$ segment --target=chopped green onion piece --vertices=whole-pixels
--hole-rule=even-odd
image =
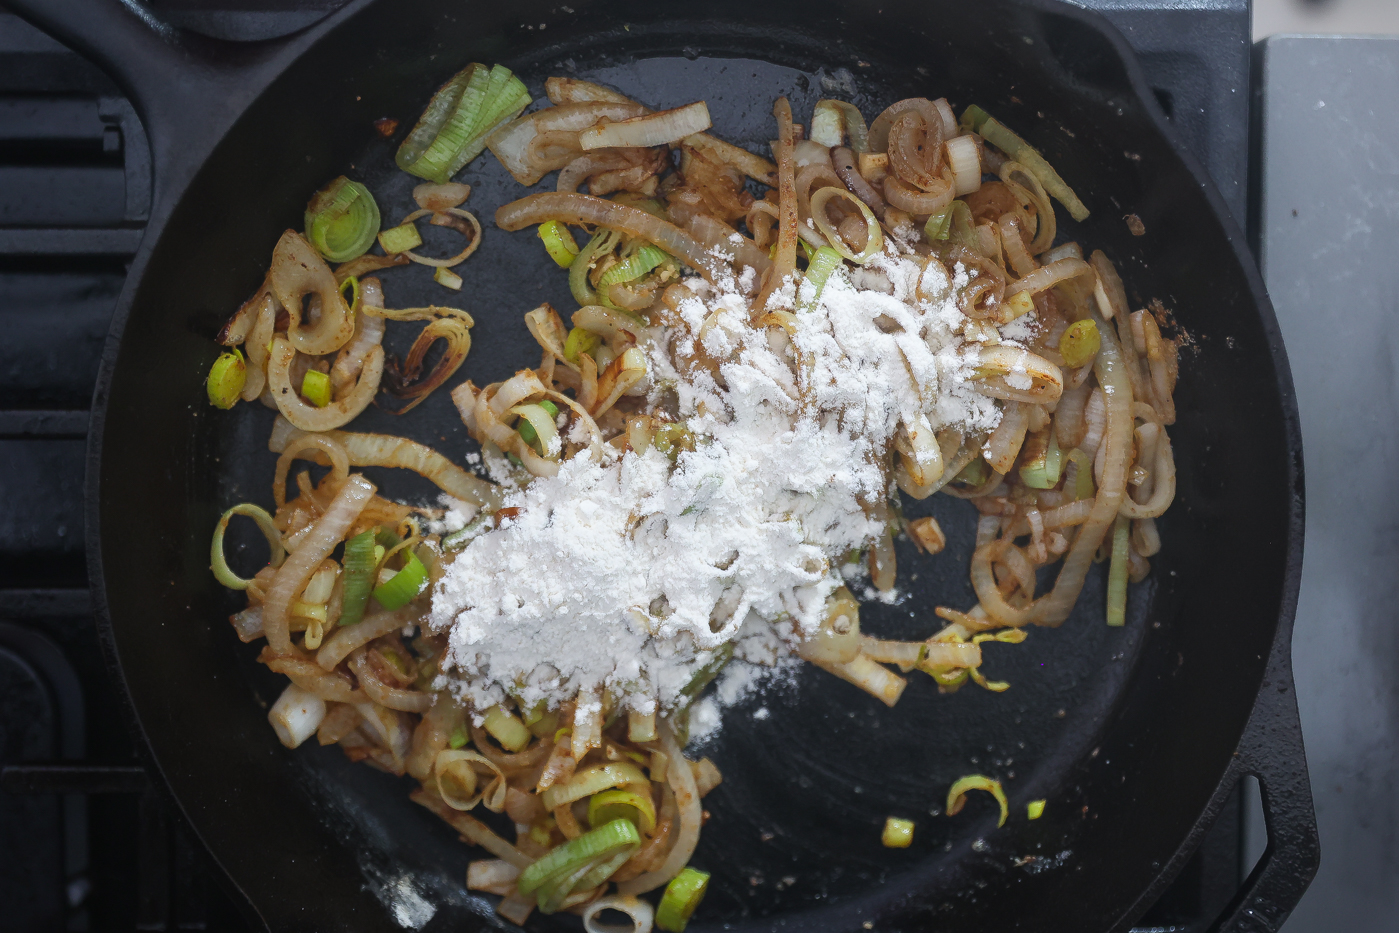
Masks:
[[[416,248],[422,244],[422,239],[414,224],[410,222],[380,232],[378,236],[379,243],[386,253],[391,255],[405,252]]]
[[[1047,447],[1038,457],[1020,468],[1019,474],[1025,485],[1037,489],[1052,489],[1057,485],[1061,476],[1064,458],[1063,453],[1057,442],[1057,433],[1051,429]]]
[[[1006,300],[1005,304],[1009,311],[1009,319],[1013,320],[1034,311],[1035,307],[1031,293],[1027,290],[1022,290],[1010,296]]]
[[[343,557],[344,577],[342,612],[339,621],[340,626],[356,624],[363,618],[372,587],[374,570],[378,562],[374,540],[374,530],[369,530],[346,540]]]
[[[463,281],[461,277],[446,267],[437,267],[433,277],[436,282],[441,285],[450,289],[459,290],[462,288]]]
[[[525,442],[537,448],[538,434],[534,427],[527,418],[521,417],[517,427],[518,432]],[[543,400],[535,404],[548,412],[551,417],[557,417],[558,413],[557,405],[548,400]]]
[[[460,550],[466,546],[470,541],[491,530],[494,524],[494,515],[483,513],[461,529],[444,537],[441,542],[443,549],[450,552]]]
[[[501,706],[495,706],[486,712],[483,725],[486,731],[509,752],[518,752],[527,746],[531,738],[531,734],[520,719]]]
[[[269,566],[279,567],[285,558],[285,550],[282,543],[281,534],[272,517],[266,510],[250,503],[241,503],[227,510],[217,523],[211,544],[211,568],[217,580],[223,585],[232,589],[245,590],[252,581],[240,578],[228,567],[224,553],[223,542],[228,523],[235,514],[253,518],[269,544],[270,551]]]
[[[569,285],[571,293],[581,306],[595,305],[599,303],[597,294],[593,289],[588,278],[594,259],[609,254],[620,239],[620,233],[606,228],[598,228],[594,235],[578,254],[569,268]]]
[[[649,793],[640,793],[625,789],[612,789],[594,795],[589,799],[588,818],[590,825],[599,826],[619,818],[627,819],[637,826],[641,832],[649,834],[655,829],[656,819],[654,804]]]
[[[459,749],[467,745],[470,740],[469,732],[464,724],[458,724],[454,729],[451,734],[448,741],[448,746],[454,750]]]
[[[911,844],[915,825],[913,821],[905,819],[897,818],[891,816],[886,819],[881,841],[884,846],[890,848],[906,848]]]
[[[657,247],[648,244],[629,257],[614,265],[605,271],[598,282],[600,288],[605,288],[611,285],[632,282],[651,272],[670,257]]]
[[[684,424],[676,423],[665,423],[655,429],[652,441],[655,447],[673,461],[677,460],[681,452],[686,450],[691,451],[696,450],[693,432]]]
[[[987,464],[984,459],[978,456],[973,458],[952,481],[974,487],[983,485],[990,477]]]
[[[686,866],[667,886],[655,913],[655,925],[668,933],[682,933],[690,918],[705,896],[710,874]]]
[[[799,310],[814,310],[819,307],[820,297],[825,285],[831,274],[843,265],[843,257],[834,249],[828,246],[817,249],[813,255],[806,271],[803,284],[810,283],[815,291],[809,301],[804,301],[799,304]]]
[[[427,585],[427,574],[425,566],[415,554],[405,550],[403,554],[405,561],[404,567],[390,579],[373,589],[373,597],[384,609],[392,611],[405,605],[418,595]]]
[[[798,243],[803,250],[806,259],[809,263],[815,255],[817,248],[808,243],[803,239],[798,238]]]
[[[1073,494],[1075,499],[1080,500],[1093,498],[1095,491],[1092,462],[1082,450],[1075,448],[1066,455],[1066,460],[1077,465],[1074,491]]]
[[[241,349],[235,347],[232,351],[221,354],[216,360],[211,368],[206,384],[209,401],[216,407],[226,410],[232,408],[240,398],[246,382],[247,368]]]
[[[380,213],[373,196],[364,185],[340,176],[315,194],[307,205],[304,221],[307,238],[328,261],[336,263],[347,262],[365,253],[373,243],[380,226]]]
[[[954,206],[950,205],[939,213],[931,215],[925,225],[924,231],[926,239],[930,243],[937,240],[946,240],[950,237],[951,224]]]
[[[734,651],[734,646],[732,642],[728,642],[713,650],[710,660],[696,671],[687,685],[679,691],[686,698],[693,699],[698,696],[732,659]]]
[[[1009,810],[1007,799],[999,782],[983,775],[973,774],[961,778],[954,783],[949,790],[946,803],[946,812],[948,816],[956,815],[964,806],[966,793],[972,790],[981,790],[991,793],[998,802],[1000,809],[1000,817],[997,825],[1002,827],[1008,818]]]
[[[1095,357],[1101,347],[1101,336],[1096,324],[1091,318],[1085,318],[1070,325],[1060,337],[1059,351],[1066,365],[1072,368],[1078,368]]]
[[[517,881],[517,890],[524,895],[535,895],[540,910],[545,913],[556,913],[571,892],[602,883],[639,848],[641,838],[633,823],[625,819],[616,819],[552,849],[522,871]]]
[[[969,668],[968,672],[972,681],[987,690],[998,693],[1007,691],[1010,687],[1009,682],[997,681],[989,681],[980,673],[979,667]]]
[[[538,234],[549,256],[562,268],[569,268],[578,254],[579,248],[571,234],[561,221],[552,220],[539,225]]]
[[[345,298],[347,306],[352,313],[359,311],[361,300],[361,290],[358,277],[349,275],[339,287],[340,294]],[[349,295],[345,296],[348,289]]]
[[[514,465],[518,467],[523,467],[523,460],[512,452],[507,454],[507,459]]]
[[[1039,819],[1043,814],[1047,800],[1041,799],[1029,801],[1027,807],[1027,813],[1028,819],[1033,820]]]
[[[953,201],[950,206],[951,216],[949,239],[952,244],[980,253],[980,241],[974,227],[972,213],[966,202],[959,199]]]
[[[1062,203],[1075,221],[1083,221],[1091,212],[1036,149],[979,107],[971,106],[964,113],[962,122],[1005,153],[1013,160],[1021,163],[1040,181],[1046,192]]]
[[[301,394],[305,399],[317,408],[325,408],[331,400],[331,386],[328,374],[315,370],[308,370],[303,378]]]
[[[1110,626],[1123,626],[1125,622],[1125,612],[1128,578],[1129,554],[1128,556],[1130,522],[1127,517],[1119,515],[1116,519],[1113,531],[1107,593],[1106,623]]]
[[[594,333],[574,326],[569,332],[565,343],[564,352],[565,359],[571,362],[578,362],[580,355],[585,353],[590,354],[597,348],[601,341],[600,336]]]

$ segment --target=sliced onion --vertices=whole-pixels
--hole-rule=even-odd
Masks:
[[[649,903],[632,896],[614,895],[593,901],[583,913],[583,923],[586,933],[651,933],[654,921],[654,909]],[[631,927],[601,923],[598,915],[607,910],[616,911],[626,915],[631,921]]]
[[[502,499],[499,487],[464,470],[433,449],[410,439],[389,435],[332,431],[325,434],[344,448],[352,465],[410,469],[437,484],[443,491],[456,498],[484,508],[498,508]],[[294,426],[278,421],[269,440],[269,448],[274,452],[281,452],[289,442],[301,434]]]
[[[602,148],[643,147],[674,144],[689,136],[707,130],[712,124],[705,101],[698,101],[681,107],[605,124],[586,130],[579,135],[580,146],[585,151]]]
[[[643,210],[619,203],[585,195],[546,192],[529,196],[502,206],[496,213],[496,226],[511,232],[549,220],[558,220],[575,225],[594,224],[639,237],[652,243],[701,272],[711,282],[728,271],[723,264],[708,254],[692,236],[674,225]]]
[[[1063,392],[1063,378],[1061,370],[1056,365],[1024,349],[1006,344],[982,347],[978,352],[974,363],[975,371],[973,378],[976,390],[990,397],[1035,404],[1047,404],[1058,399]],[[1026,388],[1018,388],[1007,381],[1007,377],[1029,378],[1031,385]]]
[[[953,172],[955,193],[959,197],[976,191],[980,188],[982,174],[979,151],[973,136],[960,136],[948,139],[945,145],[948,162]]]
[[[696,847],[703,817],[693,771],[686,762],[669,726],[663,725],[659,728],[661,749],[675,765],[666,769],[667,779],[673,790],[679,813],[679,829],[674,843],[660,867],[618,885],[618,894],[633,896],[651,891],[670,881],[689,861]]]
[[[273,671],[287,676],[294,684],[328,702],[359,704],[366,702],[366,695],[352,685],[347,677],[339,673],[323,671],[312,661],[305,657],[294,647],[289,647],[286,653],[279,653],[269,646],[265,646],[257,660]]]
[[[856,169],[855,153],[850,148],[840,147],[833,150],[831,154],[831,161],[833,169],[849,190],[862,200],[882,222],[887,206],[885,200]]]
[[[892,104],[870,124],[868,135],[869,152],[881,153],[888,151],[891,128],[899,116],[910,111],[920,114],[926,123],[935,126],[940,132],[943,128],[943,120],[940,112],[933,102],[923,98],[908,98]]]
[[[955,137],[958,132],[958,122],[952,109],[946,98],[938,98],[932,102],[941,119],[944,138],[949,139]]]
[[[705,251],[711,253],[716,250],[725,255],[733,255],[735,267],[751,267],[761,276],[773,264],[766,250],[762,249],[752,240],[739,234],[735,229],[722,221],[703,213],[693,213],[681,223],[695,238]]]
[[[480,891],[503,896],[514,892],[521,869],[501,859],[469,861],[467,872],[467,889]]]
[[[268,383],[275,402],[282,415],[295,426],[307,431],[324,431],[339,427],[351,421],[369,405],[378,389],[384,363],[383,346],[376,345],[372,347],[353,390],[344,397],[320,409],[300,399],[299,391],[291,382],[291,368],[298,352],[280,335],[274,340],[273,350],[268,363]]]
[[[929,192],[923,192],[905,183],[891,173],[884,177],[884,195],[891,206],[915,215],[926,215],[939,213],[950,205],[954,199],[955,191],[953,184],[941,178],[937,179],[940,183],[936,190]]]
[[[416,620],[420,610],[410,606],[391,611],[383,611],[368,615],[356,624],[339,627],[332,636],[323,643],[315,657],[316,663],[325,671],[332,671],[354,651],[377,638],[402,630],[407,625]]]
[[[935,116],[930,120],[918,113],[909,112],[900,115],[891,128],[889,142],[890,171],[904,181],[924,191],[933,191],[939,188],[939,171],[942,152],[942,136],[940,119]]]
[[[701,133],[685,138],[684,143],[689,147],[700,150],[713,157],[734,167],[748,177],[763,184],[777,186],[777,168],[773,162],[705,133]]]
[[[278,570],[267,593],[263,608],[264,630],[270,648],[281,655],[291,650],[288,613],[291,603],[303,590],[310,577],[341,540],[375,493],[375,486],[361,475],[353,474],[343,483],[329,507],[300,541],[296,550]]]
[[[409,400],[408,404],[393,413],[401,415],[420,404],[429,394],[453,375],[464,361],[471,347],[471,338],[468,325],[457,317],[445,317],[429,323],[418,335],[401,365],[395,360],[390,362],[384,382],[386,391],[397,398]],[[446,341],[446,348],[428,375],[421,378],[422,363],[430,347],[439,340]]]
[[[448,182],[441,184],[424,183],[413,188],[412,197],[419,207],[429,211],[444,211],[457,207],[468,199],[472,189],[470,185],[462,183]]]
[[[557,182],[556,190],[569,193],[576,193],[579,186],[593,175],[630,167],[632,162],[623,155],[612,151],[598,151],[585,153],[572,161],[560,171]]]
[[[813,219],[831,247],[847,259],[863,265],[883,250],[883,234],[877,219],[866,204],[845,188],[826,187],[820,189],[812,195],[810,203]],[[849,247],[831,224],[826,212],[826,207],[832,198],[841,198],[854,205],[865,219],[867,239],[863,248],[858,254]]]
[[[564,77],[550,77],[545,82],[546,94],[554,105],[594,102],[634,103],[631,100],[618,92],[592,82]]]
[[[311,356],[323,355],[336,351],[353,336],[354,325],[334,275],[318,251],[296,231],[288,230],[280,238],[274,250],[269,275],[269,284],[277,300],[290,316],[287,337],[296,350]],[[307,313],[302,301],[307,295],[315,296],[319,304],[319,320],[306,327]]]
[[[350,389],[361,372],[373,347],[381,345],[386,327],[385,318],[371,313],[356,314],[354,337],[338,353],[330,373],[331,386],[335,396],[342,397]],[[370,277],[361,281],[361,304],[368,308],[383,308],[383,291],[378,279]]]
[[[469,811],[480,803],[493,813],[503,812],[507,789],[505,777],[499,766],[475,751],[467,749],[444,749],[437,754],[433,768],[434,784],[443,801],[456,810]],[[477,772],[482,769],[494,777],[483,784]],[[465,796],[456,792],[465,786]]]
[[[525,854],[493,832],[487,826],[468,814],[452,809],[436,793],[424,787],[409,793],[410,800],[430,810],[444,820],[469,841],[486,849],[497,857],[521,869],[529,866],[536,860]]]
[[[349,666],[359,681],[361,688],[372,702],[388,709],[414,713],[424,713],[431,707],[433,700],[432,696],[421,691],[404,689],[385,683],[378,675],[369,661],[366,648],[362,647],[353,651],[349,658]]]
[[[405,250],[401,253],[416,263],[439,268],[450,268],[463,262],[479,248],[482,238],[482,229],[478,219],[472,213],[454,207],[446,210],[438,211],[423,209],[413,212],[405,217],[400,225],[414,222],[424,216],[432,215],[434,225],[458,228],[456,223],[439,223],[442,216],[462,218],[471,232],[467,245],[457,254],[449,258],[439,259],[422,256],[412,250]]]
[[[528,422],[535,431],[540,443],[541,455],[548,459],[557,460],[562,452],[562,444],[554,418],[546,409],[537,404],[526,404],[511,408],[508,413],[515,415]]]
[[[585,103],[564,104],[523,116],[499,129],[487,141],[487,145],[517,181],[525,185],[535,185],[550,169],[563,167],[572,157],[564,157],[558,164],[541,168],[532,165],[529,159],[530,147],[538,134],[548,132],[571,132],[576,134],[593,126],[603,119],[619,121],[646,114],[646,108],[636,102],[594,101]]]

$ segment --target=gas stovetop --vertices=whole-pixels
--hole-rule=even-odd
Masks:
[[[0,13],[0,295],[0,486],[0,840],[0,901],[10,930],[249,930],[205,851],[149,785],[104,662],[86,588],[82,503],[86,427],[98,360],[129,259],[138,247],[150,200],[150,162],[140,122],[117,88],[98,69],[12,15]],[[1248,182],[1250,30],[1248,0],[1086,0],[1083,5],[1104,11],[1137,50],[1159,101],[1181,137],[1210,171],[1239,221],[1245,218]],[[1142,930],[1201,931],[1223,908],[1240,883],[1241,817],[1238,802],[1227,808],[1193,860],[1138,928]],[[336,7],[334,0],[289,4],[266,0],[168,0],[151,6],[170,22],[230,40],[266,38],[300,29]]]

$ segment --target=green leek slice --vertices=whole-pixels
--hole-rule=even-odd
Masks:
[[[648,244],[639,249],[635,254],[606,270],[599,280],[599,287],[603,288],[616,284],[632,282],[651,272],[669,258],[668,254],[656,247]]]
[[[404,171],[436,183],[443,184],[483,150],[486,137],[500,125],[520,113],[530,102],[530,97],[522,82],[501,64],[491,67],[473,62],[438,91],[418,123],[398,151],[396,162]]]
[[[945,241],[950,236],[953,207],[950,205],[941,212],[930,216],[924,227],[925,237],[930,244],[936,240]]]
[[[373,243],[380,226],[380,213],[374,198],[364,185],[340,176],[315,194],[307,205],[304,221],[307,238],[328,261],[336,263],[347,262],[365,253]]]
[[[1128,556],[1130,520],[1120,515],[1116,518],[1113,532],[1107,590],[1106,622],[1110,626],[1123,626],[1125,622],[1125,612],[1128,578],[1129,561]]]
[[[269,544],[270,552],[269,564],[274,567],[280,566],[286,555],[281,538],[281,533],[270,514],[265,510],[250,503],[241,503],[227,510],[217,523],[211,544],[211,570],[221,584],[232,589],[245,590],[252,581],[240,578],[228,567],[224,553],[223,542],[228,523],[234,515],[240,515],[253,518]]]
[[[308,370],[303,378],[303,382],[300,393],[305,399],[317,408],[325,408],[331,400],[331,386],[328,374],[315,370]]]
[[[483,513],[458,531],[452,533],[444,537],[441,542],[444,550],[450,552],[463,549],[471,540],[491,530],[494,525],[494,515]]]
[[[392,255],[415,249],[423,243],[421,236],[413,223],[409,222],[383,231],[378,234],[379,243],[387,254]]]
[[[948,816],[956,815],[965,806],[965,794],[972,790],[981,790],[991,793],[1000,806],[1000,815],[998,826],[1003,826],[1008,817],[1009,811],[1008,803],[1001,785],[998,781],[979,774],[963,776],[951,786],[947,795],[946,812]]]
[[[374,570],[377,564],[375,553],[374,531],[370,530],[350,538],[345,544],[343,560],[344,574],[342,613],[338,624],[344,626],[358,623],[363,617],[372,588]]]
[[[535,895],[541,912],[550,913],[557,911],[568,895],[588,881],[599,884],[608,877],[636,851],[642,839],[634,825],[626,819],[616,819],[554,848],[521,872],[517,882],[517,890],[524,895]],[[607,874],[593,880],[605,870]]]
[[[404,550],[403,554],[405,563],[403,568],[387,581],[374,588],[372,595],[384,609],[392,611],[404,606],[419,594],[427,585],[427,571],[420,559],[410,551]]]
[[[802,302],[799,306],[800,310],[813,310],[819,307],[820,297],[825,285],[831,274],[843,265],[843,258],[839,252],[832,247],[824,246],[816,250],[810,260],[804,279],[804,283],[810,283],[815,290],[809,301]]]
[[[519,421],[517,431],[525,442],[538,449],[538,433],[528,419],[522,417]],[[535,404],[544,409],[550,416],[556,418],[559,412],[556,404],[546,399]],[[544,451],[539,451],[542,455]]]
[[[461,749],[470,742],[470,736],[464,724],[458,724],[451,733],[448,742],[449,748],[453,750]]]
[[[1027,805],[1027,817],[1031,820],[1035,820],[1042,817],[1047,800],[1041,799],[1029,801]]]
[[[566,339],[564,350],[564,358],[571,362],[577,363],[581,354],[590,354],[597,348],[601,341],[600,336],[596,334],[579,327],[573,327],[569,332]]]
[[[1097,355],[1101,345],[1101,336],[1096,324],[1091,318],[1085,318],[1070,325],[1060,337],[1059,351],[1066,365],[1071,368],[1079,368]]]
[[[1041,154],[1024,140],[981,108],[973,105],[964,112],[961,122],[1025,167],[1040,181],[1046,192],[1062,203],[1074,220],[1081,221],[1091,214],[1089,210]]]
[[[914,821],[892,817],[887,818],[882,834],[881,841],[884,846],[890,848],[906,848],[911,844],[915,827]]]
[[[216,407],[224,410],[231,409],[241,397],[241,393],[245,385],[247,372],[246,363],[240,349],[235,347],[233,351],[221,354],[211,368],[206,384],[209,401]]]
[[[669,933],[682,933],[692,915],[705,896],[710,874],[686,866],[667,886],[655,913],[655,925]]]
[[[610,229],[599,228],[575,258],[569,269],[569,286],[574,298],[582,306],[599,304],[597,294],[592,288],[588,278],[594,259],[607,255],[613,250],[620,239],[620,234]]]
[[[483,725],[486,731],[506,750],[513,753],[523,750],[531,740],[531,734],[521,720],[501,706],[495,706],[486,712]]]
[[[629,820],[642,832],[649,834],[655,829],[656,817],[653,801],[649,794],[623,789],[613,789],[596,794],[589,799],[588,819],[591,826],[600,826],[615,819],[622,818]]]
[[[552,220],[539,225],[538,234],[549,256],[562,268],[569,268],[580,250],[565,224],[558,220]]]
[[[1047,448],[1037,457],[1020,468],[1019,474],[1024,485],[1037,489],[1052,489],[1057,485],[1061,476],[1064,459],[1063,452],[1057,442],[1057,432],[1050,430]]]

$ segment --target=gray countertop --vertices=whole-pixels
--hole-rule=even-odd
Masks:
[[[1399,331],[1399,38],[1283,37],[1267,39],[1260,49],[1263,129],[1259,226],[1260,260],[1290,358],[1301,417],[1306,466],[1307,516],[1304,566],[1294,640],[1297,692],[1321,835],[1322,859],[1319,875],[1285,927],[1286,933],[1399,930],[1399,611],[1394,598],[1399,575]]]

